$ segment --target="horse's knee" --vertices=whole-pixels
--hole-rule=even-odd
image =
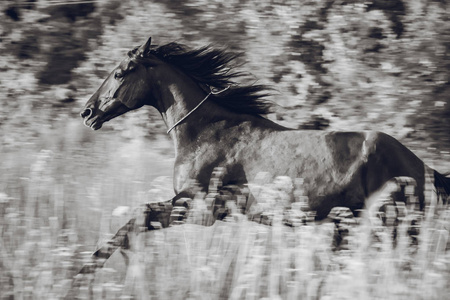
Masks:
[[[164,228],[168,227],[170,224],[170,217],[172,213],[173,207],[172,200],[161,202],[150,202],[145,205],[144,216],[145,220],[144,225],[148,230],[152,230]]]

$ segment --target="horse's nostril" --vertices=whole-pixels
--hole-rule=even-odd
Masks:
[[[85,118],[91,116],[93,112],[92,109],[88,108],[87,108],[83,110],[80,114],[82,118]]]

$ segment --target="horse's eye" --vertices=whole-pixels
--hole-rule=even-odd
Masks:
[[[114,78],[117,79],[123,78],[124,74],[122,72],[118,71],[116,71],[114,75]]]

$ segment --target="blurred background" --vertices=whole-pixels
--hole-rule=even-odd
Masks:
[[[343,0],[301,1],[277,0],[192,0],[154,1],[134,0],[63,1],[59,0],[3,0],[0,5],[0,289],[4,298],[27,294],[58,295],[78,266],[77,259],[85,251],[92,251],[98,242],[111,236],[111,210],[120,205],[132,207],[146,201],[171,198],[173,154],[172,145],[159,114],[154,109],[144,108],[107,123],[95,134],[83,126],[79,113],[83,105],[96,90],[107,75],[125,56],[129,49],[144,43],[150,35],[155,45],[175,41],[194,47],[212,44],[242,53],[246,63],[241,69],[252,74],[259,83],[271,85],[278,92],[270,99],[277,105],[269,118],[289,127],[316,130],[380,130],[392,135],[441,172],[450,171],[450,38],[449,1],[443,0]]]

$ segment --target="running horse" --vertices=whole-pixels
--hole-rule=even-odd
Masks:
[[[310,210],[316,211],[316,219],[324,219],[333,207],[349,207],[353,212],[364,207],[366,199],[378,191],[391,179],[402,176],[415,179],[417,196],[422,209],[425,205],[424,188],[426,174],[432,174],[436,188],[450,195],[450,179],[425,165],[424,162],[393,137],[380,132],[333,132],[298,130],[287,128],[275,123],[264,117],[270,110],[270,104],[266,99],[269,90],[263,85],[240,85],[236,83],[241,74],[231,66],[237,55],[208,46],[197,49],[191,49],[179,43],[171,43],[156,47],[152,46],[150,37],[146,43],[128,52],[128,56],[112,71],[97,91],[87,102],[81,113],[85,125],[95,130],[100,129],[104,123],[129,111],[148,105],[152,106],[160,112],[174,143],[176,153],[173,183],[176,196],[168,202],[172,208],[179,199],[194,197],[199,188],[206,191],[213,171],[217,166],[225,170],[222,184],[242,186],[252,181],[259,172],[268,171],[273,176],[285,176],[304,179],[303,186]],[[105,251],[99,249],[94,255],[107,258],[113,250],[123,245],[126,233],[125,228],[117,234]],[[162,220],[156,211],[149,214],[154,220]],[[169,222],[161,222],[165,227]],[[196,186],[191,185],[193,181],[197,182]]]

